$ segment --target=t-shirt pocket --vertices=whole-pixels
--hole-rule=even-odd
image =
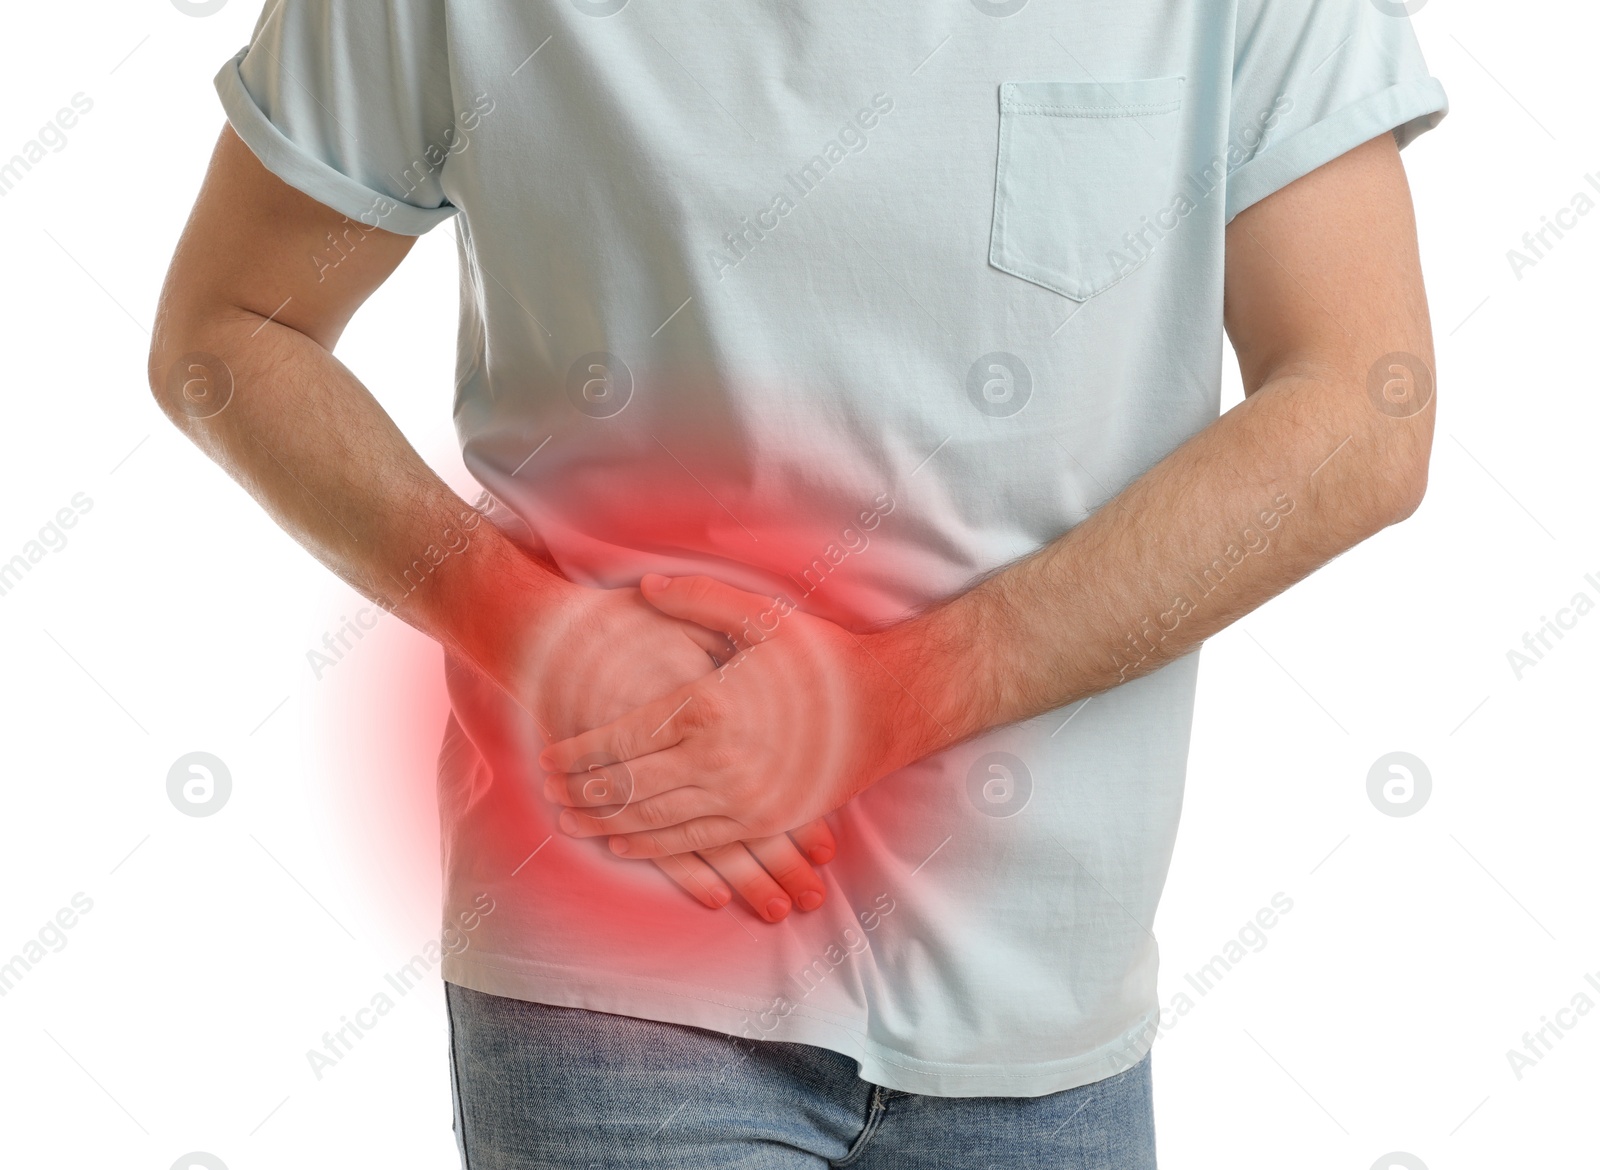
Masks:
[[[1138,267],[1145,247],[1123,237],[1140,232],[1142,215],[1153,217],[1172,202],[1184,81],[1182,76],[1140,80],[1096,82],[1020,81],[1000,85],[1000,132],[989,261],[993,266],[1082,302],[1111,287]]]

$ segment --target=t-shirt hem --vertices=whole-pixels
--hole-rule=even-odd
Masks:
[[[1037,1097],[1090,1084],[1124,1072],[1145,1057],[1154,1042],[1156,1007],[1117,1030],[1115,1039],[1088,1052],[1058,1060],[1021,1065],[970,1064],[923,1060],[869,1038],[857,1025],[860,1021],[795,1003],[781,1015],[772,1001],[764,1003],[735,993],[641,978],[629,978],[594,969],[537,964],[507,956],[468,951],[444,957],[440,971],[444,981],[487,994],[683,1025],[744,1038],[807,1044],[837,1052],[856,1060],[861,1080],[895,1090],[937,1097]],[[771,1026],[753,1021],[770,1018]]]
[[[1437,126],[1448,112],[1448,100],[1442,85],[1432,77],[1397,84],[1342,109],[1255,156],[1227,177],[1227,219],[1229,223],[1240,211],[1389,129],[1402,149],[1422,133]]]
[[[436,208],[419,208],[363,184],[303,150],[273,124],[248,91],[239,69],[248,47],[223,64],[213,81],[231,127],[269,171],[297,190],[356,221],[398,234],[421,235],[456,213],[457,208],[449,204]]]

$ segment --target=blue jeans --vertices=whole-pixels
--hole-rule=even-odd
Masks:
[[[1127,1071],[1101,1081],[1041,1097],[933,1097],[883,1088],[858,1079],[854,1059],[810,1045],[750,1040],[686,1026],[499,997],[446,983],[457,1138],[465,1170],[611,1170],[614,1166],[663,1170],[812,1170],[847,1166],[865,1170],[1152,1170],[1156,1165],[1149,1056]]]

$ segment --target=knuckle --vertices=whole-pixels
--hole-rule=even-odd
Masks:
[[[695,850],[708,849],[722,843],[723,832],[716,822],[702,819],[688,823],[683,830],[683,835],[690,848]]]
[[[667,854],[650,858],[655,866],[681,884],[691,881],[695,875],[691,870],[681,855],[671,854]]]
[[[735,763],[735,753],[728,745],[721,743],[709,743],[700,750],[700,762],[705,771],[719,773],[732,769]]]
[[[765,862],[766,867],[773,877],[787,889],[802,886],[808,887],[814,884],[810,879],[812,872],[811,867],[799,858]]]
[[[653,829],[665,828],[674,822],[672,811],[666,801],[659,798],[634,806],[635,815],[639,823],[646,828]]]
[[[684,705],[676,716],[681,722],[685,730],[703,730],[712,725],[717,721],[723,706],[721,697],[704,688],[700,688],[691,696],[691,700]]]
[[[739,846],[734,843],[709,847],[699,854],[688,854],[688,856],[698,856],[729,880],[738,883],[746,880],[746,876],[740,876],[737,863],[740,859],[738,855]]]
[[[630,720],[617,727],[606,750],[608,755],[620,760],[630,759],[639,754],[640,733],[633,724],[634,720]]]

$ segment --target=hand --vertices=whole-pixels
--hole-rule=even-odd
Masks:
[[[775,835],[838,808],[877,778],[924,753],[909,747],[908,725],[926,722],[906,712],[917,707],[863,637],[798,610],[790,603],[740,591],[706,577],[666,578],[650,574],[641,582],[642,597],[663,614],[727,633],[739,652],[723,666],[609,723],[546,747],[539,757],[547,797],[569,807],[560,819],[563,830],[577,837],[610,835],[612,851],[627,857],[654,857]]]
[[[559,607],[541,613],[533,642],[523,650],[524,703],[547,734],[569,734],[603,723],[712,669],[711,651],[730,652],[727,639],[693,623],[674,619],[645,603],[636,589],[600,590],[573,586]],[[792,832],[728,843],[701,852],[653,858],[658,867],[704,905],[715,909],[729,903],[735,890],[760,916],[775,923],[785,917],[793,904],[810,911],[823,903],[826,889],[810,863],[825,864],[837,850],[827,823],[817,820]]]

